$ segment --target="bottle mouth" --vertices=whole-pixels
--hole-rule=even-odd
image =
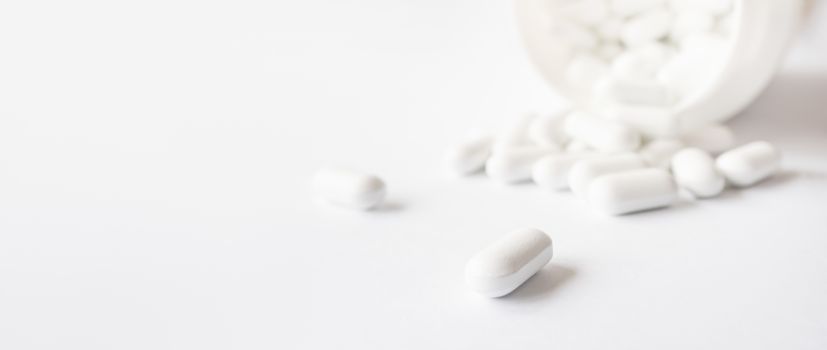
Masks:
[[[647,8],[613,8],[611,2],[603,0],[558,1],[532,0],[519,0],[517,9],[524,40],[536,65],[554,89],[580,109],[602,114],[607,107],[622,105],[654,107],[671,111],[678,114],[703,100],[718,83],[731,60],[741,25],[743,2],[726,0],[699,1],[695,0],[655,1]],[[712,4],[704,8],[699,3]]]

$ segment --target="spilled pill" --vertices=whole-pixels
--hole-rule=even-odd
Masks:
[[[740,187],[750,186],[772,175],[777,171],[780,161],[780,154],[774,146],[768,142],[764,141],[757,141],[739,147],[726,152],[720,155],[716,161],[716,165],[730,183]]]
[[[600,177],[608,174],[627,171],[646,167],[644,160],[638,154],[622,154],[619,155],[600,157],[582,160],[574,164],[569,172],[568,183],[573,193],[578,196],[585,195],[590,183],[594,180]]]
[[[379,177],[340,167],[329,167],[318,171],[314,178],[314,186],[318,195],[331,203],[347,208],[365,210],[375,207],[384,199],[386,192],[386,185]]]
[[[637,149],[640,144],[640,137],[639,133],[621,123],[599,118],[583,112],[575,112],[568,116],[564,124],[564,130],[572,139],[580,141],[597,151],[611,153],[630,151]]]
[[[589,185],[587,198],[590,206],[605,214],[612,215],[618,215],[669,206],[677,199],[677,187],[668,171],[657,168],[646,168],[633,170],[602,176],[596,179]]]
[[[445,155],[445,161],[450,170],[460,175],[465,175],[474,173],[481,170],[484,166],[491,153],[491,149],[493,138],[483,133],[474,133],[465,140],[448,149]]]
[[[547,190],[558,191],[569,189],[568,177],[570,170],[575,163],[582,160],[598,156],[596,153],[584,152],[582,153],[569,153],[548,155],[540,159],[533,164],[532,177],[533,181],[540,187]]]
[[[514,231],[479,252],[468,261],[465,271],[466,282],[472,290],[482,295],[494,298],[509,294],[522,284],[549,262],[553,255],[552,242],[549,236],[540,230],[528,228]]]
[[[695,148],[687,148],[676,153],[671,160],[671,168],[676,182],[678,186],[691,192],[695,196],[701,198],[706,198],[713,197],[721,193],[725,186],[725,180],[723,176],[716,167],[714,159],[705,151]]]
[[[516,183],[530,180],[532,175],[532,165],[539,159],[547,155],[560,152],[558,147],[527,147],[508,149],[495,152],[487,161],[485,166],[486,174],[493,180],[504,183]]]

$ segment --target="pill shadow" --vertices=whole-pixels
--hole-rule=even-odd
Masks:
[[[404,202],[396,200],[388,200],[373,208],[369,211],[376,213],[392,213],[399,212],[405,210],[407,206]]]
[[[543,299],[557,290],[576,276],[576,270],[569,266],[561,265],[553,263],[539,271],[521,286],[503,299],[515,302],[525,302]]]

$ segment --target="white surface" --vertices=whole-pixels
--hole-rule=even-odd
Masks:
[[[720,198],[622,218],[600,218],[570,196],[545,193],[532,186],[505,187],[484,178],[452,179],[442,168],[442,151],[472,126],[495,127],[507,116],[551,105],[550,93],[524,57],[508,2],[370,0],[357,3],[334,1],[189,2],[179,0],[134,2],[82,1],[7,1],[0,4],[0,348],[7,349],[679,349],[827,349],[827,68],[827,13],[823,8],[783,71],[759,101],[733,123],[741,140],[769,139],[783,150],[785,173],[753,189],[727,192]],[[467,290],[463,281],[463,265],[473,253],[516,227],[540,227],[553,237],[556,253],[550,265],[507,298],[488,301]],[[311,201],[309,182],[313,171],[333,161],[378,173],[389,182],[389,205],[374,213],[349,212]]]

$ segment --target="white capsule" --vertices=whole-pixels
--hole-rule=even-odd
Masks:
[[[374,207],[381,203],[385,196],[386,192],[386,185],[379,177],[340,167],[332,167],[319,170],[314,177],[314,186],[318,195],[333,204],[348,208],[366,210]]]
[[[529,137],[528,132],[529,127],[533,121],[538,116],[534,113],[526,113],[511,121],[496,137],[492,146],[492,151],[496,153],[496,152],[513,148],[521,148],[533,145]]]
[[[646,163],[653,167],[668,168],[673,155],[684,148],[684,144],[679,140],[675,139],[656,139],[649,142],[641,149],[639,153]]]
[[[674,96],[667,85],[655,80],[649,79],[625,79],[612,76],[608,78],[602,79],[595,84],[593,93],[595,99],[599,102],[613,102],[622,104],[656,106],[671,106],[675,101]]]
[[[671,176],[668,171],[656,168],[646,168],[602,176],[594,180],[590,185],[588,191],[588,202],[590,206],[603,213],[610,215],[618,215],[669,206],[677,199],[677,189]]]
[[[553,253],[552,241],[548,235],[538,229],[522,229],[512,232],[479,252],[468,261],[465,271],[466,282],[472,290],[482,295],[494,298],[509,294],[531,277],[551,260]]]
[[[523,148],[515,148],[496,152],[490,157],[486,163],[486,172],[489,177],[496,181],[504,183],[516,183],[530,180],[532,175],[532,166],[536,161],[544,156],[559,152],[559,149],[555,147],[527,147]]]
[[[638,154],[623,154],[617,155],[587,159],[576,162],[571,168],[569,172],[568,183],[573,193],[579,196],[585,195],[591,182],[604,175],[638,169],[646,167],[644,160]]]
[[[672,14],[664,8],[657,8],[649,10],[634,17],[627,21],[624,25],[621,32],[621,41],[628,47],[633,47],[654,42],[668,34],[672,20]]]
[[[623,123],[637,131],[644,136],[652,139],[661,138],[670,138],[678,136],[678,121],[672,110],[664,107],[627,105],[616,105],[607,108],[604,114],[608,119],[614,120]]]
[[[563,111],[541,116],[534,119],[528,127],[528,136],[530,141],[539,146],[553,146],[560,147],[566,143],[568,138],[563,129],[563,123],[568,112]]]
[[[568,154],[556,154],[546,156],[540,159],[533,165],[532,178],[534,182],[542,188],[551,191],[559,191],[569,189],[569,182],[568,184],[569,173],[574,164],[582,160],[597,157],[598,155],[593,153]]]
[[[662,5],[665,0],[610,0],[609,3],[611,11],[615,14],[624,17],[634,15]]]
[[[774,146],[768,142],[764,141],[757,141],[739,147],[726,152],[722,154],[717,158],[716,163],[717,167],[731,184],[741,187],[750,186],[772,175],[777,171],[780,161],[780,154]]]
[[[687,146],[701,149],[712,154],[718,154],[732,148],[736,142],[735,136],[730,128],[721,124],[711,124],[692,131],[685,134],[682,138],[684,142]]]
[[[687,148],[676,153],[671,160],[671,169],[678,186],[689,191],[695,196],[701,198],[707,198],[716,196],[721,193],[725,186],[725,179],[715,166],[715,160],[706,152],[700,149],[694,148]]]
[[[625,125],[616,122],[602,119],[593,116],[582,112],[575,112],[568,116],[564,124],[564,130],[571,138],[581,141],[598,151],[612,153],[636,150],[640,144],[640,134]]]
[[[657,73],[672,55],[672,50],[660,43],[654,43],[637,47],[631,48],[621,53],[612,61],[611,68],[613,76],[621,79],[640,80],[646,80],[653,79]]]
[[[482,170],[487,160],[491,154],[491,149],[493,141],[492,137],[483,133],[473,133],[463,141],[449,148],[445,155],[445,160],[450,170],[459,175],[468,175]]]

